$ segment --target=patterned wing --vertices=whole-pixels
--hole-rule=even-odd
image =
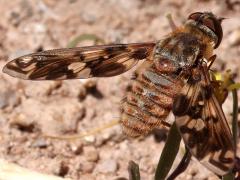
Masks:
[[[156,43],[135,43],[133,44],[123,44],[107,45],[95,46],[83,47],[60,49],[50,50],[31,54],[20,57],[13,60],[6,64],[2,71],[12,76],[23,79],[40,80],[54,80],[75,79],[79,78],[100,77],[108,77],[118,75],[125,72],[133,67],[139,60],[143,60],[149,57],[151,54]]]
[[[234,151],[234,147],[232,141],[232,135],[224,114],[218,101],[213,92],[208,72],[207,67],[201,66],[198,76],[194,76],[189,78],[186,84],[183,88],[182,91],[175,100],[174,104],[173,111],[176,117],[176,123],[182,136],[185,143],[190,150],[193,156],[194,156],[205,166],[213,172],[219,175],[223,175],[230,171],[233,167],[235,155]]]

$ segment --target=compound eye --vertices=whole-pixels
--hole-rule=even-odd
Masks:
[[[212,19],[208,18],[206,18],[202,20],[203,25],[205,25],[206,26],[214,32],[215,32],[215,25]]]
[[[192,19],[193,20],[198,21],[198,20],[202,15],[204,13],[199,12],[195,12],[195,13],[190,14],[188,18],[188,19]]]

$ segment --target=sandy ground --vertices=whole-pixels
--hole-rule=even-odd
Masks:
[[[44,138],[44,134],[62,135],[78,134],[90,129],[101,126],[119,117],[119,105],[124,93],[128,80],[131,76],[131,71],[120,76],[111,78],[88,80],[76,80],[56,82],[52,81],[36,82],[19,80],[0,73],[0,158],[40,172],[75,179],[89,180],[94,179],[100,180],[111,179],[128,179],[127,163],[133,159],[140,167],[142,180],[152,179],[164,142],[157,142],[152,134],[145,138],[137,139],[128,139],[123,135],[119,126],[112,127],[97,134],[73,141],[63,141]],[[211,11],[220,16],[227,17],[223,24],[224,36],[221,46],[216,50],[218,58],[214,65],[214,69],[223,70],[230,69],[237,75],[236,80],[240,81],[239,75],[240,65],[240,4],[231,4],[232,1],[204,0],[199,1],[183,0],[94,0],[89,1],[83,0],[67,0],[63,1],[51,0],[11,0],[0,0],[0,69],[10,59],[24,54],[41,50],[66,47],[69,41],[82,34],[93,34],[103,39],[107,43],[125,43],[151,41],[161,39],[170,29],[165,15],[170,12],[177,24],[182,24],[190,12],[199,11]],[[195,160],[192,160],[188,169],[177,179],[219,179],[214,175]],[[230,95],[223,107],[227,117],[230,118],[232,99]],[[82,42],[77,46],[91,45],[91,41]],[[182,156],[181,152],[176,160],[175,167]],[[92,83],[96,85],[95,89],[90,87]]]

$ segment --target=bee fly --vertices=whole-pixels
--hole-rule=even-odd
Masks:
[[[221,25],[222,18],[218,18],[213,14],[209,12],[196,12],[191,14],[186,22],[183,26],[178,28],[161,40],[156,42],[142,43],[105,45],[51,50],[26,55],[15,59],[6,64],[2,71],[12,76],[23,79],[36,80],[58,80],[84,78],[99,77],[108,77],[118,75],[127,71],[133,67],[140,61],[144,61],[136,72],[136,77],[130,82],[130,87],[126,93],[126,98],[122,105],[121,123],[123,131],[130,136],[139,136],[149,133],[153,128],[168,127],[171,125],[165,120],[171,110],[173,111],[179,131],[186,145],[190,150],[191,154],[197,158],[200,162],[213,172],[219,175],[224,175],[233,168],[235,156],[231,132],[220,104],[214,94],[209,69],[216,56],[213,52],[221,43],[223,33]]]

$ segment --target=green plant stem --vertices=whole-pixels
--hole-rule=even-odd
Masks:
[[[237,89],[233,89],[232,91],[233,101],[233,110],[232,123],[232,127],[233,139],[235,148],[237,147],[238,135],[238,100]]]
[[[237,90],[235,89],[240,89],[240,83],[234,83],[228,86],[228,90],[235,90],[233,89]],[[232,82],[233,82],[233,81],[232,80]]]
[[[160,160],[159,160],[155,175],[155,180],[164,180],[168,174],[170,170],[178,152],[180,144],[181,138],[176,125],[175,122],[171,127],[170,131],[169,132],[167,140],[160,157]]]
[[[130,161],[128,166],[129,176],[129,180],[140,180],[140,173],[138,163],[137,165],[134,161]]]
[[[232,89],[231,92],[232,90],[233,102],[233,108],[232,123],[232,127],[233,139],[235,150],[236,152],[238,137],[238,100],[237,89]],[[233,180],[234,178],[234,174],[231,172],[230,171],[227,175],[223,176],[222,180]],[[234,84],[234,82],[235,81],[231,80],[231,83]]]

